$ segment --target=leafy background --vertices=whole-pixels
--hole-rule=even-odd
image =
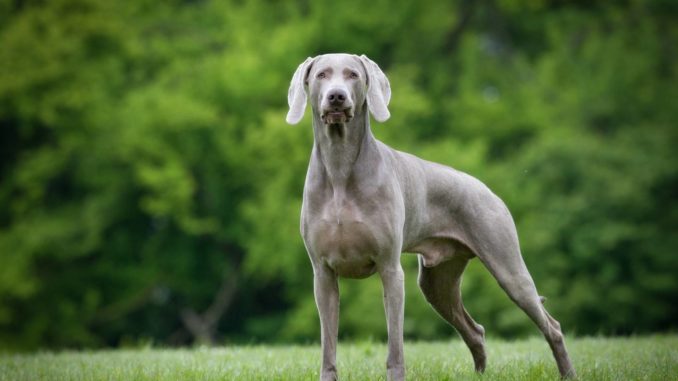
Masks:
[[[569,334],[630,334],[676,330],[678,319],[678,164],[678,107],[678,6],[671,0],[585,1],[529,0],[433,1],[198,1],[0,0],[0,347],[11,350],[121,346],[150,342],[164,345],[241,342],[301,342],[318,340],[319,328],[312,293],[312,273],[298,230],[300,199],[312,138],[308,114],[299,126],[285,125],[287,87],[295,67],[308,56],[337,51],[367,54],[385,70],[392,84],[391,120],[372,126],[376,136],[391,146],[466,171],[481,179],[506,201],[517,223],[525,260],[548,307]],[[465,273],[463,289],[466,307],[491,336],[518,337],[538,332],[524,314],[515,307],[476,260]],[[342,281],[341,337],[382,339],[386,336],[380,281],[376,278]],[[425,302],[416,285],[416,256],[404,255],[407,300],[404,332],[409,339],[436,339],[455,335]]]

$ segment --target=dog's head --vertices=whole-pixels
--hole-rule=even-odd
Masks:
[[[303,117],[308,97],[310,97],[313,112],[317,114],[326,125],[348,123],[354,116],[358,108],[362,108],[366,102],[369,109],[375,119],[380,122],[385,121],[391,116],[387,107],[391,96],[390,85],[388,80],[377,64],[364,55],[360,56],[345,54],[328,54],[313,58],[309,57],[299,66],[293,76],[288,93],[288,103],[290,108],[286,119],[289,124],[297,124]]]

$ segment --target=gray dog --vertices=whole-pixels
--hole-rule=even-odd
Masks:
[[[484,329],[471,318],[463,306],[460,290],[461,276],[469,260],[477,256],[511,298],[536,324],[547,340],[563,377],[575,377],[575,371],[568,356],[559,323],[546,312],[521,255],[515,225],[504,203],[480,181],[462,172],[394,150],[374,138],[370,128],[369,112],[380,123],[391,117],[387,107],[391,94],[389,82],[377,64],[365,56],[342,54],[328,54],[305,60],[294,73],[288,93],[289,111],[286,122],[296,125],[303,116],[308,97],[312,108],[314,141],[304,189],[301,217],[301,233],[314,270],[314,294],[320,317],[322,354],[321,380],[337,380],[336,359],[339,305],[338,277],[363,278],[378,272],[383,284],[388,333],[387,375],[389,380],[403,380],[405,375],[403,348],[404,276],[400,261],[401,252],[417,253],[419,257],[419,284],[427,300],[446,321],[456,328],[471,351],[477,372],[485,369]]]

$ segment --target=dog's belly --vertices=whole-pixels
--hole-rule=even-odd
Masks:
[[[443,237],[429,237],[406,249],[405,251],[420,254],[425,267],[434,267],[441,263],[456,257],[464,257],[469,259],[475,255],[463,244],[455,239]]]
[[[374,259],[379,251],[377,233],[364,222],[351,220],[329,220],[323,219],[314,224],[310,236],[310,243],[313,251],[318,258],[331,268],[340,276],[350,278],[362,278],[372,275],[376,270]]]

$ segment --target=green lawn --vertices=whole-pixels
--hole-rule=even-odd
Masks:
[[[189,349],[145,349],[0,355],[0,380],[125,380],[316,380],[319,366],[319,346],[265,346],[261,345]],[[488,340],[488,368],[483,376],[473,373],[471,357],[461,341],[426,343],[405,343],[408,380],[558,380],[556,367],[545,341],[539,338],[511,342]],[[569,339],[568,344],[570,353],[581,380],[678,380],[678,335],[629,338],[593,338]],[[351,344],[340,344],[338,363],[340,377],[344,380],[384,380],[386,345],[371,343]]]

